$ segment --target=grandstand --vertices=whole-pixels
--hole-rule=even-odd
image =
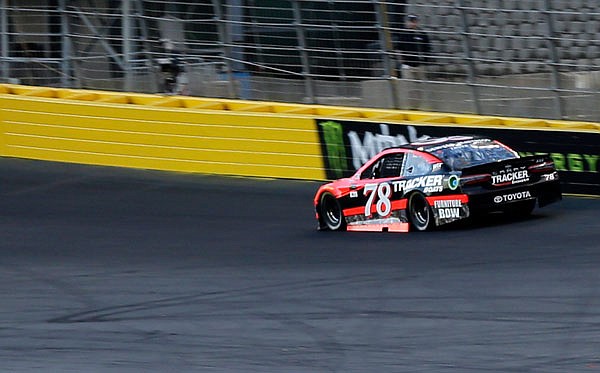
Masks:
[[[0,81],[36,85],[147,92],[165,92],[200,96],[454,112],[493,115],[600,121],[600,2],[591,0],[462,0],[350,1],[226,0],[169,2],[161,0],[0,0]],[[398,65],[403,61],[395,47],[398,35],[405,27],[404,21],[408,13],[419,14],[423,28],[431,37],[433,50],[432,63],[423,82],[398,78]],[[419,91],[420,101],[411,102],[410,91]]]

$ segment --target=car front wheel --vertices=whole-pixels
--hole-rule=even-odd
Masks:
[[[326,192],[321,198],[320,209],[320,213],[323,224],[328,229],[333,231],[338,230],[343,230],[345,227],[345,222],[341,207],[338,200],[332,195]]]

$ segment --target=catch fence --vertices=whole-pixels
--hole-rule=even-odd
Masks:
[[[274,101],[344,105],[592,121],[600,120],[600,2],[589,0],[466,0],[358,1],[218,0],[207,1],[111,0],[0,0],[0,77],[2,81],[34,85],[164,93]],[[398,49],[398,37],[405,31],[407,14],[418,14],[420,26],[431,38],[431,56],[424,76],[410,79],[402,75],[403,56]]]

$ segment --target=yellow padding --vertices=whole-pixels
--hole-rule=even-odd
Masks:
[[[499,126],[503,125],[503,121],[499,118],[491,117],[484,117],[468,116],[470,117],[464,116],[456,116],[455,119],[456,123],[461,125],[482,126]]]
[[[293,114],[300,115],[317,115],[317,111],[315,108],[309,107],[294,107],[296,108],[291,108],[283,110],[278,111],[279,113],[288,114],[295,115]]]
[[[518,128],[525,127],[548,127],[549,125],[548,121],[544,120],[531,119],[523,118],[509,118],[511,119],[506,119],[504,120],[504,124],[509,126],[512,127],[520,127]]]
[[[39,124],[20,122],[9,120],[5,121],[4,132],[7,136],[17,135],[43,137],[47,138],[81,140],[82,142],[95,141],[110,143],[137,144],[152,144],[159,147],[164,147],[234,151],[254,152],[258,153],[268,151],[272,153],[293,154],[311,154],[315,147],[318,140],[315,135],[307,136],[307,141],[289,140],[289,138],[279,139],[270,139],[266,136],[242,137],[234,131],[214,133],[198,134],[186,134],[176,133],[123,130],[100,128],[87,128],[67,125]]]
[[[59,96],[57,97],[69,100],[94,101],[98,99],[98,95],[94,93],[80,92],[60,92]]]
[[[595,130],[600,131],[600,124],[596,123],[584,122],[562,121],[548,121],[548,126],[551,127],[563,129],[575,129],[573,130],[582,129]]]
[[[75,108],[70,105],[60,107],[62,112],[56,113],[40,110],[40,107],[32,103],[29,110],[20,109],[5,109],[7,118],[12,121],[28,123],[66,125],[87,128],[98,128],[125,131],[137,131],[157,133],[167,133],[204,136],[213,134],[234,137],[251,136],[248,138],[257,138],[278,140],[287,139],[291,136],[298,141],[308,141],[316,138],[313,124],[311,120],[296,118],[288,118],[284,120],[280,118],[253,116],[245,116],[238,114],[224,115],[220,113],[210,114],[180,112],[163,109],[142,110],[134,113],[127,110],[113,110],[91,106],[85,110],[78,110],[86,107]]]
[[[213,162],[198,160],[191,160],[167,158],[157,158],[138,156],[126,156],[115,154],[100,154],[54,149],[32,149],[20,147],[13,147],[7,156],[52,161],[87,164],[172,171],[198,173],[205,173],[225,175],[237,175],[255,177],[264,177],[272,175],[268,177],[314,180],[324,180],[325,176],[322,170],[311,167],[278,166],[269,164],[258,165],[245,163],[241,160],[235,163]]]
[[[392,113],[387,113],[369,112],[365,112],[365,117],[371,119],[380,120],[403,121],[408,120],[408,116],[404,113],[400,112]]]
[[[177,98],[161,98],[150,103],[150,105],[154,106],[169,107],[185,107],[185,105],[183,101]]]
[[[98,96],[96,101],[68,100],[76,93],[64,91],[59,98],[50,99],[20,95],[0,95],[0,155],[67,162],[190,172],[215,173],[231,175],[308,179],[326,179],[319,140],[313,119],[289,117],[266,117],[263,112],[201,111],[192,110],[182,107],[189,103],[178,97],[163,97],[145,96],[141,99],[146,104],[142,106],[132,103],[140,100],[129,95],[89,93]],[[213,104],[191,100],[198,105]],[[114,104],[114,101],[128,104]],[[262,109],[246,107],[251,110]]]
[[[97,102],[102,103],[114,103],[127,104],[131,103],[130,99],[129,97],[124,95],[115,94],[113,95],[101,95]]]
[[[22,147],[33,149],[55,149],[75,152],[140,157],[160,159],[165,158],[182,160],[216,162],[237,163],[260,165],[270,165],[304,167],[321,167],[322,163],[320,155],[310,155],[286,153],[278,153],[267,147],[268,151],[258,152],[238,150],[214,149],[207,149],[200,147],[200,143],[197,147],[169,146],[162,146],[155,143],[127,143],[123,141],[115,142],[109,142],[97,139],[91,140],[71,139],[37,135],[8,133],[6,137],[9,148]]]
[[[49,98],[53,98],[57,97],[57,91],[52,89],[44,88],[38,88],[40,89],[35,89],[27,91],[22,94],[23,96],[44,97]]]
[[[251,112],[267,114],[273,113],[289,116],[300,116],[315,117],[327,119],[353,119],[394,122],[403,123],[434,123],[442,125],[487,126],[500,126],[520,128],[545,129],[549,128],[562,129],[573,131],[598,131],[600,124],[595,122],[587,122],[567,121],[487,116],[463,114],[400,110],[355,108],[351,107],[295,104],[210,98],[200,98],[180,96],[166,96],[154,94],[126,93],[89,90],[81,90],[52,88],[5,84],[0,84],[0,95],[33,96],[74,100],[84,100],[105,103],[115,103],[141,107],[155,106],[180,107],[200,111],[206,111]],[[78,96],[77,91],[84,93]]]
[[[351,110],[335,108],[329,108],[319,107],[316,111],[317,115],[326,116],[324,117],[331,116],[346,118],[362,118],[363,116],[361,112],[357,110]]]
[[[217,102],[200,102],[188,100],[184,100],[185,107],[188,108],[192,109],[211,110],[226,110],[225,106],[223,103]]]
[[[438,125],[545,129],[593,132],[600,131],[600,123],[416,111],[299,104],[146,94],[24,86],[20,85],[0,84],[0,155],[58,161],[190,172],[214,173],[232,175],[311,179],[325,179],[325,172],[315,120],[321,119],[425,125]]]
[[[227,103],[226,106],[228,110],[236,111],[253,112],[269,113],[273,112],[272,107],[273,106],[261,104],[234,103]]]

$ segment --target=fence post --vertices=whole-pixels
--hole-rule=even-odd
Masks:
[[[69,25],[69,17],[67,11],[67,5],[66,7],[67,0],[59,0],[59,8],[61,23],[61,52],[62,56],[61,61],[61,83],[63,87],[71,87],[71,75],[72,71],[71,64],[71,57],[72,55],[70,34]]]
[[[158,68],[149,43],[148,31],[148,27],[144,15],[144,9],[143,5],[142,0],[136,0],[133,4],[135,9],[134,13],[139,25],[142,42],[142,48],[146,58],[149,63],[150,67],[149,68],[151,78],[152,76],[151,87],[151,92],[158,92],[159,88],[159,84],[158,82],[160,75]]]
[[[122,30],[123,48],[122,50],[123,54],[123,58],[124,80],[125,78],[124,87],[124,91],[131,91],[132,87],[132,80],[131,55],[132,51],[131,44],[132,37],[131,30],[131,4],[130,0],[123,0],[122,5]]]
[[[476,69],[473,61],[472,50],[469,38],[469,28],[467,14],[462,0],[456,0],[455,4],[460,13],[461,25],[462,29],[461,33],[462,39],[463,49],[467,63],[467,80],[466,84],[470,87],[473,101],[473,109],[476,114],[482,114],[479,92],[476,80]]]
[[[383,65],[386,76],[386,78],[389,82],[390,97],[393,99],[392,108],[399,109],[399,100],[396,87],[397,87],[397,74],[395,65],[390,57],[391,52],[394,50],[392,38],[390,32],[388,12],[386,3],[379,0],[372,0],[376,10],[376,18],[380,49],[383,56]]]
[[[306,40],[304,32],[304,27],[302,23],[301,9],[298,0],[293,0],[292,2],[294,18],[294,24],[298,40],[302,66],[302,74],[304,78],[305,88],[305,93],[310,103],[315,103],[314,83],[311,76],[308,54],[306,47]]]
[[[212,2],[220,40],[220,44],[223,49],[228,83],[228,94],[229,98],[236,98],[233,74],[231,44],[231,37],[227,31],[227,27],[225,25],[225,21],[221,1],[217,0],[212,0]]]
[[[560,91],[561,86],[560,77],[560,73],[558,69],[558,65],[560,62],[560,58],[558,54],[556,43],[556,35],[554,27],[554,19],[552,9],[551,0],[544,0],[544,12],[548,26],[546,30],[546,38],[550,54],[551,62],[550,64],[552,76],[550,89],[555,93],[555,105],[557,112],[556,114],[559,119],[565,118],[565,110]]]
[[[1,64],[2,74],[2,79],[8,80],[10,72],[9,71],[9,63],[8,59],[9,55],[9,51],[8,20],[8,12],[7,8],[8,4],[8,0],[0,0],[0,25],[1,49],[0,53],[2,62]]]

